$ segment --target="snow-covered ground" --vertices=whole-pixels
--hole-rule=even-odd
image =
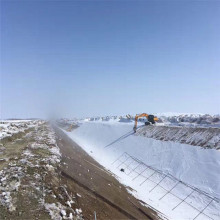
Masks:
[[[192,197],[188,196],[187,200],[191,200],[193,196],[194,201],[189,201],[187,205],[184,201],[179,207],[173,210],[174,207],[181,201],[169,194],[163,199],[160,198],[167,192],[158,187],[151,192],[152,188],[157,184],[147,181],[143,183],[143,177],[133,178],[136,176],[127,175],[126,169],[127,165],[123,167],[123,163],[116,166],[113,162],[121,155],[125,152],[152,167],[160,170],[165,173],[169,173],[178,179],[208,193],[213,197],[220,198],[220,152],[213,149],[204,149],[200,147],[168,141],[161,141],[153,139],[134,135],[132,130],[133,126],[133,122],[128,120],[124,123],[120,122],[115,118],[106,120],[97,119],[93,120],[83,120],[78,123],[79,127],[75,129],[71,132],[67,132],[67,134],[101,164],[114,173],[119,177],[120,181],[134,189],[133,193],[139,198],[166,215],[170,219],[192,219],[199,214],[198,210],[194,209],[188,205],[193,203],[199,210],[203,210],[209,202],[199,194],[195,193]],[[200,215],[195,219],[210,219],[209,216],[213,219],[220,219],[220,205],[216,202],[211,202],[210,206],[203,212],[205,213]],[[187,194],[187,188],[175,188],[177,194],[180,198],[184,199]],[[124,169],[122,173],[120,167]],[[170,183],[166,179],[164,182]],[[151,179],[156,177],[152,175]]]
[[[12,136],[12,135],[20,132],[24,132],[27,129],[33,127],[39,122],[41,121],[37,120],[1,120],[0,123],[0,139],[4,138],[5,137]]]
[[[205,127],[205,128],[209,127],[213,127],[220,128],[220,115],[199,114],[181,113],[173,113],[169,112],[171,113],[157,113],[152,115],[159,117],[159,123],[157,123],[161,125],[172,126],[193,127]],[[134,115],[126,114],[128,115],[120,116],[114,116],[94,117],[90,117],[84,118],[81,120],[90,121],[112,121],[110,120],[125,122],[134,121],[135,115]],[[76,122],[78,121],[75,117],[75,119],[71,120],[72,122]],[[69,119],[62,119],[63,122],[69,121]],[[145,121],[144,117],[139,119],[141,121]]]
[[[180,114],[174,113],[158,113],[160,114],[156,114],[164,124],[174,126],[193,127],[215,127],[220,128],[220,115],[199,114],[195,114],[185,113]]]

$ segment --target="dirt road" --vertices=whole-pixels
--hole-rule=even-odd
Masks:
[[[106,170],[92,158],[79,146],[68,137],[63,131],[56,127],[54,127],[57,137],[57,143],[62,154],[62,164],[60,168],[61,174],[66,180],[67,187],[77,193],[77,204],[82,210],[84,219],[94,219],[96,214],[97,219],[159,219],[156,211],[143,205],[127,191],[124,185],[120,184],[118,180],[111,173]]]

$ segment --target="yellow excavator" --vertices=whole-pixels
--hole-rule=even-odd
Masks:
[[[71,124],[69,128],[66,130],[69,132],[71,132],[73,128],[74,124]]]
[[[144,123],[146,124],[145,125],[155,124],[155,122],[159,120],[156,116],[147,114],[145,113],[141,113],[143,114],[137,114],[135,117],[135,124],[133,128],[134,132],[138,131],[137,130],[137,123],[139,118],[146,117],[148,121]]]

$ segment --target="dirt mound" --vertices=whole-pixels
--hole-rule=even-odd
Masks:
[[[153,138],[159,140],[168,141],[172,141],[182,143],[199,146],[206,148],[209,148],[220,149],[220,129],[218,128],[203,128],[181,127],[159,126],[148,126],[141,128],[137,131],[136,135],[144,136],[149,138]]]

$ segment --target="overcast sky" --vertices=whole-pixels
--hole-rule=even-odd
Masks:
[[[131,113],[180,112],[205,113],[215,114],[220,112],[220,1],[86,1],[1,1],[1,118],[9,118],[46,117],[50,115],[69,117],[115,115]]]

